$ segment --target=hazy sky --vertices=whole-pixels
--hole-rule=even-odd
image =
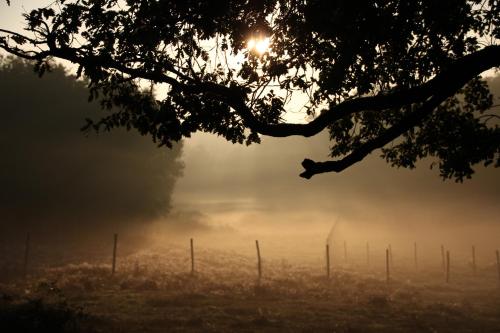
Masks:
[[[213,225],[227,225],[246,228],[260,224],[278,225],[282,228],[295,228],[296,224],[309,225],[319,222],[325,225],[332,225],[337,218],[353,226],[370,223],[374,226],[383,225],[409,234],[414,233],[424,225],[438,226],[443,225],[487,225],[499,227],[500,172],[495,168],[480,169],[474,177],[463,184],[440,180],[437,170],[429,170],[430,160],[419,163],[417,170],[394,169],[378,158],[379,152],[374,153],[364,161],[339,174],[332,173],[315,176],[310,180],[304,180],[298,176],[302,169],[300,164],[304,157],[320,160],[328,159],[328,141],[325,134],[309,139],[298,138],[278,139],[264,137],[262,144],[248,147],[231,144],[220,138],[205,134],[199,134],[185,141],[183,159],[185,163],[184,175],[178,182],[173,195],[174,210],[178,212],[197,212],[193,216]],[[4,2],[0,2],[0,20],[2,26],[12,28],[22,20],[17,16],[21,2],[27,9],[41,1],[20,1],[12,0],[12,8],[7,8]],[[497,79],[496,90],[500,97],[500,85]]]
[[[22,16],[23,13],[27,13],[31,10],[51,3],[54,1],[46,0],[11,0],[11,5],[7,7],[6,1],[0,1],[0,20],[2,28],[7,29],[15,29],[16,31],[20,31],[24,25],[24,20]]]

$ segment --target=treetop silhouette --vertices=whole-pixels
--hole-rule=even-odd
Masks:
[[[50,6],[34,10],[26,15],[26,34],[0,29],[0,47],[11,53],[36,62],[35,69],[40,75],[49,68],[52,58],[64,59],[78,65],[77,75],[89,79],[90,99],[98,97],[110,113],[97,122],[89,121],[86,129],[109,129],[120,126],[135,128],[160,144],[167,146],[198,131],[215,133],[234,143],[259,143],[261,135],[280,137],[298,135],[310,137],[327,129],[331,140],[330,155],[332,160],[321,162],[304,159],[304,179],[323,172],[341,172],[380,148],[382,157],[394,166],[413,168],[419,159],[430,157],[442,177],[460,181],[473,175],[475,164],[500,166],[500,130],[492,96],[480,73],[500,65],[500,4],[494,0],[432,0],[410,1],[382,0],[365,1],[353,0],[239,0],[195,1],[191,0],[125,1],[108,0],[70,1],[59,0]],[[290,123],[286,115],[299,104],[307,117],[304,123]],[[261,40],[269,41],[269,48],[252,47]],[[166,86],[166,94],[155,94],[153,87]],[[148,91],[136,89],[147,85],[152,88]]]

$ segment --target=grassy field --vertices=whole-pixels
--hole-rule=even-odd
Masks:
[[[326,279],[324,267],[309,264],[293,265],[281,260],[266,260],[263,264],[264,275],[260,283],[256,278],[256,263],[253,257],[217,250],[197,251],[195,275],[190,274],[189,252],[185,248],[173,247],[131,253],[119,259],[116,274],[112,277],[109,264],[100,259],[92,263],[45,265],[32,269],[26,278],[20,278],[20,272],[4,264],[0,292],[0,332],[341,332],[500,332],[500,291],[494,265],[486,265],[473,274],[465,266],[454,270],[450,283],[445,283],[440,267],[424,268],[416,272],[410,268],[396,267],[392,270],[391,282],[387,283],[383,266],[365,267],[353,265],[334,268],[331,278]]]

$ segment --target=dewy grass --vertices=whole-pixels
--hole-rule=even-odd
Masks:
[[[1,299],[0,323],[2,332],[145,332],[301,332],[305,331],[324,332],[328,331],[397,332],[420,331],[463,332],[476,331],[493,332],[500,327],[500,296],[497,291],[494,266],[485,268],[472,279],[469,272],[456,270],[449,284],[445,284],[440,267],[421,267],[416,274],[413,268],[396,267],[390,283],[386,282],[382,267],[336,267],[328,280],[323,267],[310,264],[296,265],[286,264],[278,260],[264,258],[260,283],[254,258],[223,251],[200,250],[197,256],[196,275],[191,275],[189,253],[173,246],[165,249],[145,251],[118,258],[115,275],[111,274],[111,265],[86,263],[68,265],[40,270],[26,279],[0,285]]]

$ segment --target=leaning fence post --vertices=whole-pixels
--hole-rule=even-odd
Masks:
[[[118,235],[116,232],[114,235],[113,256],[112,259],[112,275],[116,274],[115,273],[116,267],[116,263],[117,247]]]
[[[29,256],[30,250],[30,234],[29,231],[26,235],[25,246],[24,260],[23,269],[23,275],[26,276],[28,271]]]
[[[260,249],[258,240],[256,240],[255,243],[256,243],[257,259],[258,276],[258,280],[260,284],[260,282],[262,277],[262,273],[261,258]]]

